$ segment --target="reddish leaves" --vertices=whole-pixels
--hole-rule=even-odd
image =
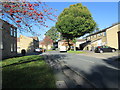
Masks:
[[[19,27],[21,27],[21,25],[16,25]]]
[[[58,16],[54,16],[54,14],[52,12],[53,9],[48,7],[46,4],[40,2],[36,3],[32,2],[33,3],[27,2],[22,2],[21,4],[16,2],[13,2],[9,3],[5,3],[1,4],[3,5],[4,10],[0,11],[2,14],[0,14],[5,16],[5,19],[8,15],[12,21],[13,20],[18,27],[21,27],[22,24],[24,27],[31,27],[33,26],[29,26],[29,23],[33,22],[35,23],[34,26],[36,23],[40,23],[38,24],[41,25],[47,28],[49,26],[45,25],[45,23],[48,19],[54,21],[54,19],[52,19],[52,17],[56,17]],[[27,24],[23,22],[27,22],[23,20],[28,20],[28,23]],[[49,14],[51,17],[51,19],[50,17],[49,19]],[[41,4],[43,5],[40,5]],[[24,18],[26,19],[23,19]]]
[[[40,15],[40,19],[43,19],[42,15],[41,17]]]
[[[34,9],[30,7],[29,10],[34,10]]]
[[[34,4],[34,6],[39,6],[39,4]]]
[[[19,20],[15,22],[19,23],[22,21]]]

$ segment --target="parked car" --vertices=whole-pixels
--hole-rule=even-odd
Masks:
[[[39,48],[35,49],[35,52],[42,52],[44,50],[42,48]]]
[[[110,52],[115,52],[116,50],[117,49],[107,46],[97,46],[94,51],[96,53],[97,53]]]
[[[61,46],[60,48],[60,52],[67,52],[67,50],[66,46]]]

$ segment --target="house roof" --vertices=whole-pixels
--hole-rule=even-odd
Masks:
[[[36,37],[29,37],[34,39],[37,40],[38,40],[38,37],[34,36]]]
[[[87,36],[85,37],[88,37],[99,33],[104,32],[108,29],[119,24],[120,23],[116,24],[115,24],[102,30],[94,33]]]
[[[4,20],[0,19],[0,22],[4,22],[5,23],[9,25],[11,25],[9,26],[16,29],[18,28]],[[2,24],[3,24],[4,23],[2,23]]]

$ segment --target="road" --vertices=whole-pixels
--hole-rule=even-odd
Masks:
[[[43,55],[47,54],[52,55],[53,59],[53,60],[64,61],[66,65],[72,69],[73,70],[77,72],[83,77],[90,81],[95,87],[100,88],[118,88],[118,86],[120,86],[119,80],[120,78],[119,71],[120,71],[119,67],[119,63],[116,61],[112,60],[108,58],[108,59],[95,58],[95,57],[76,54],[60,53],[56,51],[50,51],[52,52],[47,52]]]

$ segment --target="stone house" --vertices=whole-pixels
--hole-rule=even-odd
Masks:
[[[96,46],[106,45],[112,47],[116,49],[119,49],[120,51],[120,24],[116,24],[114,25],[113,25],[107,28],[97,32],[89,35],[86,37],[86,41],[90,41],[89,42],[84,48],[84,50],[94,50]]]
[[[65,40],[62,40],[58,41],[58,48],[60,48],[62,46],[66,46],[67,49],[68,47],[68,42]],[[85,42],[87,41],[84,39],[77,39],[76,42],[76,49],[80,49],[80,44],[84,43]],[[73,47],[74,49],[74,44],[71,40],[70,42],[72,48]]]
[[[20,53],[22,53],[20,52],[24,49],[27,53],[30,53],[35,52],[33,51],[37,48],[39,48],[39,41],[38,37],[29,37],[21,35],[19,36],[21,37],[17,38],[17,52]]]
[[[6,21],[0,19],[0,59],[2,59],[12,57],[17,55],[17,28],[14,26],[10,24]]]
[[[39,48],[42,48],[50,50],[53,46],[53,43],[52,43],[47,46],[44,44],[44,41],[40,41],[39,44]]]

